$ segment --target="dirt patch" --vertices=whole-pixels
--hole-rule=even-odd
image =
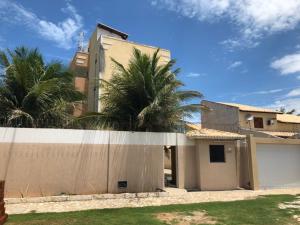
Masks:
[[[216,224],[217,222],[212,218],[208,216],[206,212],[202,211],[196,211],[188,214],[180,213],[161,213],[157,214],[157,218],[167,224],[174,225],[172,224],[180,225],[184,225],[203,224]]]
[[[287,210],[287,209],[293,214],[293,218],[299,223],[300,223],[300,213],[299,215],[300,209],[300,197],[297,197],[296,200],[292,201],[293,202],[288,202],[280,203],[278,207],[281,209],[283,209]]]

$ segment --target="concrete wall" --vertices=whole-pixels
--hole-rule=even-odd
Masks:
[[[239,116],[240,120],[239,122],[241,127],[258,131],[264,131],[262,130],[269,131],[278,131],[295,132],[299,132],[300,130],[300,124],[287,123],[283,123],[276,120],[276,114],[274,113],[268,113],[250,112],[246,112],[240,111]],[[253,115],[255,117],[259,117],[263,118],[264,124],[264,128],[260,129],[261,128],[254,128],[254,120],[250,121],[250,123],[246,120],[246,116],[250,114]],[[270,119],[274,119],[274,123],[275,124],[269,125],[267,123]]]
[[[99,90],[98,90],[100,74],[100,61],[99,63],[101,53],[100,44],[98,40],[97,33],[97,28],[92,35],[89,41],[89,70],[88,74],[89,80],[88,99],[87,103],[88,107],[88,111],[97,111],[98,109],[98,102]]]
[[[240,182],[240,187],[248,189],[250,189],[250,176],[249,153],[250,149],[248,147],[246,140],[241,140],[240,143],[239,159],[239,168],[240,174],[239,178]]]
[[[196,140],[193,142],[178,146],[178,166],[177,185],[178,187],[192,190],[232,190],[241,187],[249,188],[248,152],[245,146],[245,142],[230,140],[226,141],[212,140]],[[226,163],[210,163],[209,152],[209,145],[216,145],[225,145],[225,153]]]
[[[295,132],[300,132],[300,124],[292,123],[287,123],[277,122],[277,130],[280,131]]]
[[[234,141],[199,141],[198,139],[197,143],[197,155],[196,153],[198,163],[197,164],[197,171],[199,172],[198,177],[198,187],[202,190],[230,190],[235,189],[239,187],[239,173],[237,169],[237,149]],[[213,144],[220,145],[225,145],[225,163],[211,163],[209,155],[209,145],[215,145]]]
[[[168,152],[165,151],[164,158],[164,169],[171,169],[171,150],[170,149],[166,151]]]
[[[101,90],[98,86],[99,84],[98,82],[100,78],[102,79],[109,80],[111,77],[115,69],[114,64],[111,59],[113,58],[122,64],[122,65],[127,66],[131,58],[132,58],[133,48],[136,48],[147,54],[151,55],[158,49],[155,47],[139,44],[125,40],[121,39],[120,37],[105,33],[104,31],[101,31],[97,28],[90,39],[89,50],[89,82],[88,107],[89,111],[100,111],[101,105],[98,99],[101,94]],[[167,63],[170,59],[170,52],[167,50],[161,49],[160,55],[161,57],[160,63]]]
[[[296,132],[300,132],[300,124],[284,123],[276,121],[276,113],[249,112],[244,111],[240,111],[237,107],[229,106],[222,104],[205,100],[201,103],[210,109],[203,109],[201,113],[201,119],[202,127],[227,131],[232,131],[236,132],[239,131],[239,127],[247,129],[250,129],[254,131],[277,131]],[[263,118],[264,124],[264,128],[254,128],[254,122],[253,120],[249,122],[246,118],[249,114],[255,117],[259,117]],[[274,119],[275,120],[273,125],[269,125],[267,124],[270,119]]]
[[[140,50],[141,52],[146,54],[151,55],[157,50],[157,47],[155,47],[139,44],[125,40],[120,39],[108,36],[102,36],[102,40],[101,40],[104,51],[104,58],[105,56],[104,63],[105,63],[104,70],[102,76],[103,79],[108,80],[110,79],[115,69],[114,64],[111,59],[112,58],[119,62],[120,63],[125,66],[127,66],[129,62],[133,55],[133,49],[136,48]],[[167,63],[170,59],[170,52],[167,50],[161,49],[160,55],[161,59],[160,63]]]
[[[249,176],[247,176],[249,165],[244,164],[248,159],[249,155],[242,149],[236,141],[199,140],[195,141],[187,138],[184,134],[166,133],[154,133],[80,130],[45,129],[11,128],[0,128],[0,180],[6,179],[6,197],[59,195],[63,193],[70,194],[85,194],[131,192],[146,192],[164,188],[164,151],[163,146],[177,146],[177,187],[189,189],[214,190],[222,190],[233,189],[248,183]],[[209,144],[225,144],[226,163],[210,163],[209,156]],[[118,189],[118,181],[128,181],[128,187],[124,189]]]
[[[6,197],[59,195],[63,193],[70,194],[85,194],[131,192],[148,192],[164,188],[164,145],[176,145],[181,149],[189,148],[194,143],[188,141],[185,135],[172,133],[153,133],[131,132],[103,131],[75,130],[49,129],[9,128],[0,128],[0,180],[6,180]],[[124,189],[118,189],[118,181],[128,181],[128,187]]]
[[[203,128],[207,128],[220,130],[229,131],[237,131],[239,127],[239,110],[235,107],[229,106],[222,104],[217,103],[204,100],[203,99],[202,104],[206,106],[209,109],[203,109],[201,112],[201,123]]]
[[[191,145],[192,146],[179,146],[178,149],[178,163],[179,163],[177,171],[178,174],[177,179],[178,186],[179,188],[190,189],[198,189],[197,180],[198,180],[197,175],[198,172],[197,169],[196,152],[195,146]]]

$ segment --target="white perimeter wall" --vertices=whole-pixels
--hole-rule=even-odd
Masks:
[[[155,191],[164,188],[164,176],[163,172],[164,164],[164,156],[163,145],[185,146],[189,147],[194,145],[193,141],[187,139],[185,134],[167,133],[102,131],[86,130],[46,129],[12,128],[0,128],[0,179],[6,179],[6,197],[35,196],[58,195],[63,193],[70,194],[82,194]],[[128,188],[120,190],[117,186],[118,181],[128,181]]]

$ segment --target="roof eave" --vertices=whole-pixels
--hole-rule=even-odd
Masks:
[[[101,23],[99,23],[96,25],[100,28],[104,29],[108,31],[116,34],[120,36],[125,40],[128,38],[128,34],[115,29],[111,27]]]
[[[242,137],[227,137],[217,136],[213,137],[209,136],[187,136],[191,139],[195,139],[208,140],[241,140],[246,138],[246,136]]]

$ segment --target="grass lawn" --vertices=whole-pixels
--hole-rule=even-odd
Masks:
[[[71,225],[75,224],[82,225],[102,225],[106,224],[115,225],[125,225],[132,224],[141,225],[178,224],[177,218],[173,218],[171,222],[164,222],[158,219],[158,215],[180,215],[188,218],[196,212],[201,212],[206,211],[206,216],[210,219],[197,223],[193,221],[179,224],[189,225],[200,224],[216,224],[239,225],[253,224],[258,225],[286,225],[299,224],[291,215],[299,215],[300,211],[283,210],[278,208],[278,203],[293,201],[296,196],[284,195],[279,195],[275,196],[266,196],[253,200],[249,200],[230,202],[219,202],[179,205],[162,206],[156,207],[132,208],[115,209],[93,210],[76,212],[60,213],[51,213],[16,215],[9,216],[9,220],[7,225],[19,224],[26,225],[30,224],[39,225]]]

